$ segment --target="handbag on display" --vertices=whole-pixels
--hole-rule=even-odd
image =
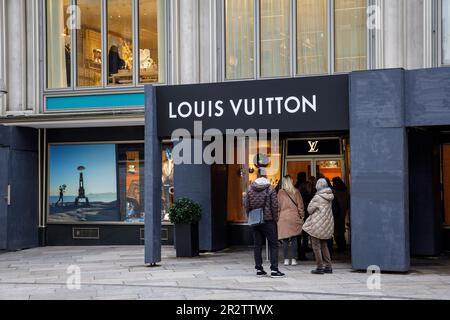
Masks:
[[[267,192],[265,196],[264,204],[263,208],[259,208],[251,210],[248,215],[248,225],[252,226],[252,227],[260,225],[265,223],[264,218],[264,210],[266,206],[267,200]]]

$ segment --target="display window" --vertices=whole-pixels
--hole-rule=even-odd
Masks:
[[[144,223],[144,190],[143,186],[144,168],[144,144],[110,144],[49,144],[48,213],[48,223],[94,223],[109,222]]]
[[[267,178],[275,189],[281,180],[281,150],[272,145],[271,141],[262,140],[255,143],[250,143],[246,141],[245,146],[246,164],[234,164],[228,165],[228,192],[227,203],[228,221],[234,223],[243,223],[247,222],[247,218],[244,203],[245,197],[249,187],[258,177],[258,171],[262,163],[267,173]],[[239,147],[237,144],[234,151],[237,151]]]
[[[47,87],[51,89],[61,89],[71,87],[71,60],[72,42],[71,31],[66,24],[68,17],[68,10],[71,3],[70,0],[47,0],[47,15]]]
[[[162,155],[162,222],[170,223],[169,214],[169,209],[173,206],[174,200],[174,164],[172,152],[173,148],[172,145],[164,145]]]
[[[135,86],[146,83],[161,83],[165,81],[166,11],[166,2],[162,0],[46,0],[46,28],[47,56],[46,67],[47,89],[81,89],[112,86]],[[72,84],[72,69],[75,76]]]
[[[367,0],[224,0],[225,16],[225,79],[234,80],[253,78],[264,78],[326,74],[334,72],[340,73],[367,69],[368,48],[367,39]],[[292,39],[296,39],[292,47]]]

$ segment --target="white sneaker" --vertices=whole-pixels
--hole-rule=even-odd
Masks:
[[[292,259],[292,263],[290,263],[294,266],[296,266],[298,264],[296,259]]]
[[[284,261],[284,265],[287,266],[291,265],[290,264],[290,260],[289,259],[285,259]]]

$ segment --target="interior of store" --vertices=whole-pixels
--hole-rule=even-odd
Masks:
[[[107,68],[108,85],[129,85],[133,83],[133,66],[139,66],[139,83],[151,83],[161,81],[162,74],[159,67],[163,59],[164,51],[159,49],[164,47],[161,42],[164,37],[163,33],[164,23],[158,19],[164,9],[164,3],[160,0],[140,0],[137,9],[138,13],[134,14],[131,0],[108,0],[105,15],[107,32],[106,44],[103,44],[102,29],[102,0],[78,0],[76,16],[77,23],[76,34],[76,41],[72,41],[72,34],[65,22],[70,20],[70,0],[48,2],[47,8],[47,28],[49,29],[47,42],[48,68],[48,88],[63,88],[71,85],[71,52],[76,46],[76,66],[77,70],[76,83],[77,87],[94,87],[102,85],[102,68]],[[134,44],[138,41],[138,56],[133,52]],[[134,29],[138,25],[138,39],[134,39]],[[133,64],[135,55],[139,60],[138,64]],[[106,58],[108,61],[107,65],[102,61]],[[103,50],[108,50],[104,55]]]

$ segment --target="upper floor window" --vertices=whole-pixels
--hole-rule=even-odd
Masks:
[[[160,83],[165,81],[165,41],[166,37],[165,22],[165,0],[46,0],[47,36],[47,89],[111,87],[122,86],[134,86],[147,83]]]
[[[225,78],[230,80],[290,76],[295,75],[316,75],[367,69],[367,63],[367,4],[366,0],[225,0]]]
[[[442,62],[443,64],[450,65],[450,0],[443,0],[442,3]]]

